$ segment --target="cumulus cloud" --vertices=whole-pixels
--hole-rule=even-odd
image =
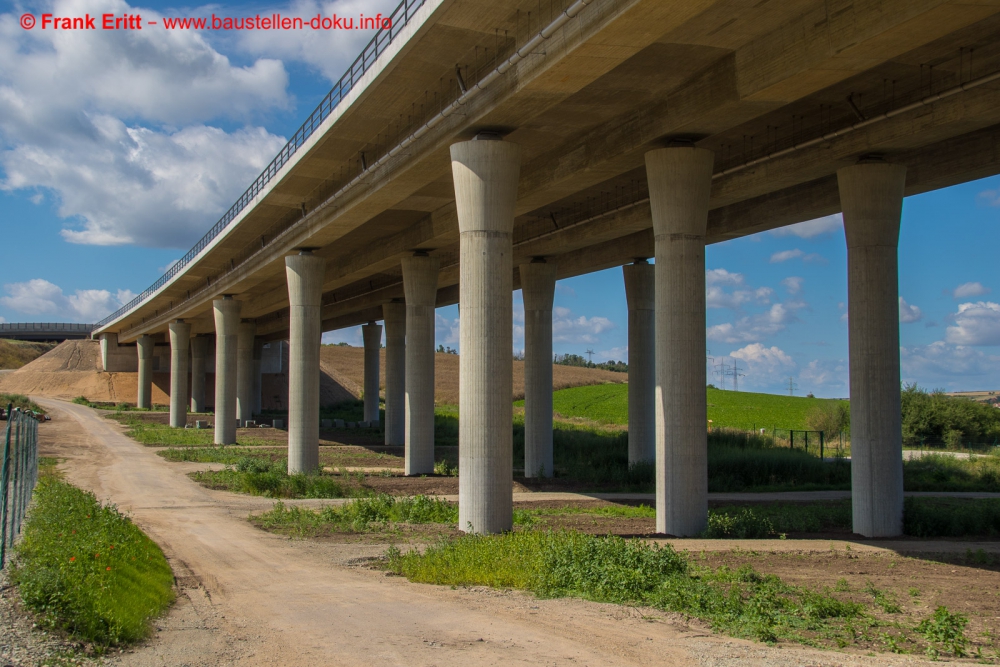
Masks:
[[[743,361],[745,365],[745,378],[740,381],[749,386],[766,386],[772,384],[782,377],[787,375],[795,366],[795,362],[787,353],[775,346],[767,347],[760,343],[756,342],[731,352],[729,356]]]
[[[994,189],[988,189],[979,193],[978,197],[980,201],[989,206],[1000,206],[1000,190]]]
[[[0,305],[27,315],[44,315],[51,320],[90,323],[96,322],[134,298],[135,294],[128,290],[119,290],[114,294],[106,290],[90,289],[76,290],[72,295],[66,295],[60,287],[44,279],[33,279],[26,282],[4,284],[4,290],[8,295],[0,298]]]
[[[791,295],[795,295],[801,292],[804,279],[796,276],[789,276],[781,281],[782,286],[784,286],[787,292]]]
[[[960,380],[972,376],[982,376],[992,372],[1000,356],[988,355],[981,351],[964,345],[956,345],[943,341],[937,341],[925,346],[900,347],[901,369],[905,379],[911,379],[926,384],[943,381],[950,386],[954,386],[954,380]]]
[[[790,236],[806,239],[838,231],[843,228],[843,224],[842,213],[835,214],[808,221],[771,230],[770,234],[781,237]]]
[[[784,330],[788,324],[796,320],[796,311],[807,307],[806,303],[799,301],[772,304],[766,312],[743,317],[734,322],[714,325],[707,328],[706,335],[708,339],[729,343],[738,343],[756,341]]]
[[[449,318],[444,316],[439,312],[435,312],[435,338],[436,344],[452,345],[458,346],[460,338],[459,317]]]
[[[812,360],[799,372],[799,379],[800,389],[807,391],[820,388],[831,389],[841,387],[845,396],[848,392],[849,370],[846,360]]]
[[[908,304],[903,297],[899,297],[899,319],[901,323],[911,323],[916,322],[922,319],[922,312],[920,308],[914,305]]]
[[[980,346],[988,345],[1000,345],[1000,303],[982,302],[965,303],[958,305],[958,311],[954,316],[955,325],[947,327],[945,339],[950,344]]]
[[[284,140],[258,127],[247,126],[228,132],[207,124],[222,117],[244,123],[263,111],[290,107],[285,67],[278,59],[258,58],[246,65],[235,65],[195,30],[78,31],[22,30],[14,13],[0,14],[0,136],[1,189],[8,191],[41,189],[52,193],[60,215],[69,221],[63,235],[69,242],[105,245],[132,243],[150,246],[186,247],[223,213],[283,145]],[[107,13],[141,13],[146,20],[162,20],[159,12],[129,5],[123,0],[45,0],[37,9],[64,16]]]
[[[728,285],[732,286],[741,285],[745,282],[743,274],[730,272],[723,268],[706,270],[706,285]]]
[[[600,362],[607,361],[628,361],[628,345],[624,346],[616,347],[606,350],[599,351],[595,354],[595,358]]]
[[[601,334],[615,328],[615,324],[607,318],[598,316],[588,318],[584,316],[575,317],[569,308],[556,306],[553,310],[553,342],[585,344],[597,343]]]
[[[743,274],[730,272],[722,268],[706,271],[706,307],[711,308],[725,308],[736,309],[745,303],[754,302],[762,304],[769,303],[774,291],[768,287],[753,288],[746,286]],[[735,288],[728,292],[726,287]]]
[[[991,291],[990,289],[984,286],[979,282],[968,282],[956,287],[953,291],[953,297],[956,299],[962,299],[985,295]]]

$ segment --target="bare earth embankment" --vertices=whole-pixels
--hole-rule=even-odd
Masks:
[[[68,400],[82,395],[93,402],[135,402],[138,378],[135,372],[104,372],[101,368],[99,341],[64,341],[42,356],[11,372],[0,374],[0,392],[45,396]],[[363,349],[343,346],[324,346],[320,353],[321,378],[320,405],[331,405],[360,397],[363,389]],[[553,390],[576,386],[627,381],[627,374],[595,369],[553,365]],[[450,354],[437,354],[435,365],[435,399],[438,404],[455,404],[459,403],[458,382],[459,356]],[[264,374],[261,398],[265,409],[287,407],[287,374]],[[153,404],[169,404],[169,372],[153,372]],[[514,361],[512,398],[521,399],[524,395],[524,362]],[[214,374],[209,374],[207,396],[214,396]],[[382,349],[381,386],[384,391],[385,373],[385,351]]]

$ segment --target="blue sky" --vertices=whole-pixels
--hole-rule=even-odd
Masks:
[[[6,321],[95,321],[149,285],[215,222],[301,123],[370,38],[366,33],[211,33],[154,31],[69,33],[21,29],[22,13],[67,15],[138,12],[146,17],[268,14],[275,11],[287,15],[389,13],[396,0],[293,0],[289,2],[184,7],[158,2],[130,5],[122,0],[43,0],[0,4],[0,227],[6,251],[0,264],[0,318]],[[710,246],[707,251],[709,381],[721,385],[712,363],[739,364],[741,389],[782,392],[791,377],[800,395],[847,396],[846,249],[839,215],[796,226]],[[902,374],[905,381],[951,390],[1000,389],[1000,284],[994,277],[996,248],[1000,248],[1000,176],[906,199],[899,251]],[[620,268],[562,281],[557,285],[553,348],[558,353],[594,353],[594,360],[627,359],[626,309]],[[438,310],[438,343],[457,348],[459,310],[453,307]],[[359,329],[327,333],[325,340],[361,344]],[[520,294],[515,292],[515,348],[522,346]]]

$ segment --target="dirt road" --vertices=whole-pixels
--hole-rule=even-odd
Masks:
[[[133,513],[135,521],[164,548],[178,579],[179,601],[158,625],[157,635],[144,646],[115,658],[121,665],[569,665],[898,665],[922,662],[912,657],[848,655],[789,646],[776,649],[719,636],[660,612],[569,600],[538,600],[522,593],[419,585],[350,564],[354,558],[379,554],[385,546],[337,545],[288,540],[255,529],[245,521],[246,507],[228,494],[209,491],[192,482],[158,456],[123,436],[119,426],[80,406],[39,397],[54,419],[42,427],[43,455],[64,457],[63,471],[72,482]]]

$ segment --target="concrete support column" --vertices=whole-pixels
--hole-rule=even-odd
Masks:
[[[493,533],[510,530],[512,526],[512,234],[520,161],[520,146],[504,141],[474,140],[451,145],[451,153],[460,235],[460,458],[459,529],[466,532]]]
[[[383,313],[386,339],[385,402],[385,444],[393,446],[405,445],[405,373],[406,357],[405,346],[406,324],[406,306],[404,302],[394,301],[383,305]]]
[[[898,239],[906,173],[905,166],[871,161],[840,169],[837,173],[848,251],[848,304],[850,376],[853,531],[867,537],[889,537],[901,535],[903,527],[903,471],[902,467],[898,295]]]
[[[254,364],[253,355],[256,330],[256,324],[248,321],[242,321],[238,326],[237,347],[237,403],[236,416],[237,422],[241,426],[248,420],[253,419],[253,410]]]
[[[379,396],[380,376],[380,354],[382,331],[382,326],[370,321],[367,325],[362,325],[362,332],[364,344],[363,417],[364,421],[376,424],[380,422]]]
[[[553,473],[553,444],[552,381],[553,368],[552,335],[552,310],[557,271],[557,265],[542,260],[520,265],[519,270],[524,307],[525,324],[524,328],[525,434],[525,477],[551,477]]]
[[[231,296],[226,296],[213,301],[216,334],[215,415],[215,444],[222,445],[234,444],[236,440],[237,352],[239,318],[242,302],[234,300]]]
[[[140,335],[137,342],[138,362],[138,378],[137,407],[147,409],[151,408],[152,381],[152,366],[154,347],[154,342],[151,336],[147,335]]]
[[[191,396],[190,411],[198,413],[206,411],[206,359],[208,352],[209,338],[205,336],[197,336],[191,340]]]
[[[405,474],[416,475],[434,473],[434,409],[435,311],[439,265],[439,259],[423,254],[402,259],[402,267],[406,305],[405,386]]]
[[[705,358],[706,330],[705,271],[705,241],[714,155],[711,151],[691,146],[678,146],[649,151],[645,156],[655,240],[655,284],[656,450],[655,454],[657,532],[690,537],[701,532],[707,526],[707,424]]]
[[[315,472],[319,467],[319,412],[321,325],[321,299],[326,265],[324,259],[303,250],[299,255],[286,257],[286,275],[290,308],[288,425],[288,474]]]
[[[169,420],[170,426],[176,428],[184,428],[187,424],[189,351],[191,336],[191,325],[179,320],[168,325],[171,351],[170,407]]]
[[[251,397],[252,411],[254,415],[260,415],[262,411],[262,361],[264,341],[260,338],[256,338],[253,347],[253,384]]]
[[[629,465],[645,462],[654,463],[656,450],[656,421],[655,398],[656,381],[655,362],[655,268],[643,259],[637,259],[634,264],[622,266],[628,309],[628,447]]]

